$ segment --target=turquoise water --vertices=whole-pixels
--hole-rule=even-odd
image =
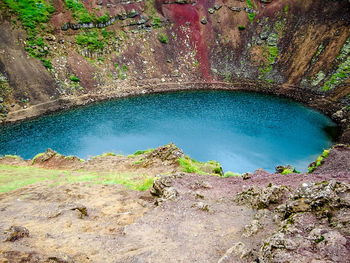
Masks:
[[[308,164],[316,158],[326,148],[331,146],[332,142],[325,132],[326,127],[335,125],[328,118],[315,111],[288,100],[266,95],[239,92],[217,91],[193,91],[141,96],[110,101],[79,108],[47,116],[34,120],[0,127],[0,154],[16,154],[26,158],[31,158],[50,147],[64,155],[76,155],[84,159],[107,152],[130,154],[138,150],[156,147],[173,142],[187,154],[200,161],[217,160],[222,164],[225,171],[242,172],[253,171],[259,167],[272,172],[275,166],[289,164],[302,171],[306,170]]]

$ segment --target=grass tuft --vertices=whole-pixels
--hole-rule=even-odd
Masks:
[[[206,175],[210,174],[221,175],[222,173],[222,169],[220,164],[216,161],[200,162],[193,159],[187,156],[177,159],[184,172],[200,174],[201,175]]]
[[[329,151],[330,150],[324,150],[321,156],[318,157],[316,161],[311,164],[308,168],[308,173],[311,173],[315,168],[320,166],[323,162],[324,159],[328,157]]]
[[[232,171],[229,171],[225,172],[225,173],[223,177],[227,178],[228,177],[241,177],[242,175],[238,173],[230,172]]]

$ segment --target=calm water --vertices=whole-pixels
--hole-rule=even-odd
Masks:
[[[330,147],[332,143],[324,130],[328,126],[334,125],[328,118],[299,104],[283,99],[265,95],[239,92],[213,91],[195,91],[142,96],[101,103],[56,114],[31,121],[0,127],[0,154],[16,154],[26,158],[32,158],[37,154],[51,148],[65,155],[76,155],[82,158],[86,158],[106,152],[129,154],[139,150],[155,147],[173,142],[194,158],[201,161],[216,160],[221,162],[225,171],[242,172],[253,171],[259,167],[273,172],[276,165],[290,164],[305,172],[308,164],[312,161],[326,148]]]

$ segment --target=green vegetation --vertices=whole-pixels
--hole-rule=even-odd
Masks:
[[[241,25],[240,26],[239,24],[238,29],[242,31],[243,30],[245,30],[245,26]]]
[[[89,23],[93,21],[94,19],[94,15],[91,15],[85,7],[83,3],[79,0],[65,0],[65,2],[67,9],[71,10],[73,18],[78,22],[85,23]]]
[[[204,175],[208,173],[206,173],[202,171],[197,163],[197,161],[184,157],[186,158],[179,158],[178,161],[180,165],[183,169],[183,171],[190,173],[195,173]]]
[[[264,79],[269,82],[273,84],[274,80],[268,78],[269,73],[272,71],[273,67],[277,60],[279,55],[279,50],[277,45],[281,36],[282,36],[286,20],[284,18],[283,20],[277,21],[275,22],[273,30],[278,33],[273,33],[269,34],[264,46],[263,54],[267,61],[266,63],[262,63],[259,68],[259,79]],[[265,27],[265,30],[267,31],[271,30],[267,27]]]
[[[40,37],[40,31],[46,29],[47,27],[46,23],[48,22],[52,14],[55,10],[52,1],[38,0],[3,0],[8,7],[11,12],[17,15],[23,26],[26,30],[28,34],[26,41],[26,45],[25,50],[33,57],[41,59],[44,64],[44,66],[50,69],[52,68],[51,62],[45,59],[49,52],[47,46],[44,41],[42,37]]]
[[[118,156],[116,154],[111,152],[106,152],[108,153],[104,153],[100,155],[94,156],[91,158],[94,159],[107,156]]]
[[[349,37],[343,46],[337,58],[338,61],[340,61],[344,59],[348,56],[350,55],[350,37]]]
[[[0,165],[0,192],[6,192],[32,184],[34,184],[45,181],[47,182],[51,182],[51,186],[67,183],[85,182],[93,184],[120,184],[125,186],[130,189],[141,191],[146,190],[152,186],[154,178],[146,175],[139,175],[131,173],[100,172],[73,171],[55,170],[51,170],[33,167]]]
[[[319,238],[314,241],[317,243],[317,244],[323,241],[324,241],[325,237],[324,239],[324,236],[320,236]]]
[[[22,23],[23,26],[33,34],[34,29],[44,23],[48,22],[52,14],[55,10],[52,3],[48,4],[48,1],[42,0],[3,0],[8,6],[11,11],[18,15],[18,17]]]
[[[162,33],[159,33],[158,35],[158,39],[161,43],[166,44],[168,43],[168,36]]]
[[[76,156],[68,155],[70,156],[65,156],[64,159],[68,159],[69,160],[77,158]],[[80,158],[78,158],[80,162],[85,162],[85,160]]]
[[[86,47],[89,51],[93,52],[99,50],[103,50],[104,46],[104,43],[100,37],[97,31],[95,30],[91,31],[86,31],[79,34],[75,36],[76,42],[79,45],[83,47]]]
[[[254,4],[254,8],[253,5],[252,0],[246,0],[246,1],[248,8],[252,9],[254,9],[252,10],[257,9],[257,7],[255,3]],[[248,17],[251,23],[252,23],[256,15],[256,13],[254,12],[252,13],[248,13]]]
[[[114,66],[117,72],[116,77],[121,79],[123,80],[127,78],[127,74],[126,74],[128,70],[129,70],[127,65],[124,65],[120,67],[118,63],[114,63]]]
[[[44,153],[39,153],[35,156],[34,157],[32,160],[32,164],[34,164],[36,159],[44,155]]]
[[[323,91],[326,91],[330,89],[334,88],[338,86],[343,82],[350,77],[350,37],[349,37],[343,46],[336,60],[339,63],[335,72],[324,84],[323,88]]]
[[[286,6],[284,8],[284,13],[287,14],[288,13],[289,5],[290,4],[286,4]]]
[[[259,69],[260,72],[259,77],[260,78],[266,78],[266,77],[271,71],[273,67],[272,65],[275,63],[278,57],[279,53],[278,47],[276,46],[271,46],[266,44],[264,48],[264,56],[267,58],[268,62],[266,65],[262,65]]]
[[[105,15],[103,15],[99,17],[98,17],[94,20],[98,23],[105,23],[109,21],[111,17],[110,16],[109,12],[106,11]]]
[[[317,160],[308,167],[308,173],[310,173],[317,167],[321,165],[324,159],[328,157],[329,151],[330,150],[324,150],[321,156],[318,157]]]
[[[80,82],[80,79],[74,75],[72,73],[70,76],[70,80],[74,82]]]
[[[322,89],[324,90],[322,91],[326,91],[328,90],[336,87],[342,83],[344,81],[350,77],[350,56],[348,56],[346,60],[343,63],[339,64],[337,69],[335,73],[330,77],[328,81],[326,81]]]
[[[146,154],[150,153],[154,151],[154,149],[150,148],[152,149],[143,150],[139,150],[137,151],[133,154],[127,156],[128,158],[132,158],[138,156],[142,154]]]
[[[146,13],[151,16],[154,16],[156,14],[155,5],[155,0],[147,0],[149,1],[145,1],[145,13]]]
[[[238,173],[230,172],[232,171],[229,171],[225,172],[223,177],[227,178],[228,177],[241,177],[242,175]]]
[[[317,86],[325,77],[326,76],[324,72],[323,71],[319,71],[315,76],[312,81],[311,84],[313,86]]]
[[[50,60],[42,59],[41,59],[45,67],[49,69],[52,69],[52,64]]]
[[[312,59],[311,64],[314,64],[317,60],[319,56],[323,51],[325,47],[325,46],[322,42],[318,47],[318,48],[315,54]]]
[[[294,171],[290,169],[284,169],[281,174],[284,175],[288,175],[293,173]]]
[[[12,90],[10,87],[8,80],[5,75],[3,75],[0,71],[0,97],[5,98],[9,95],[11,94]]]
[[[221,175],[222,171],[222,169],[220,163],[213,161],[203,162],[199,162],[187,156],[183,157],[185,158],[179,158],[178,161],[184,172],[193,173],[204,175],[212,174]]]
[[[0,160],[2,158],[12,158],[20,160],[22,159],[20,156],[16,155],[10,155],[8,154],[3,157],[0,156]]]
[[[161,26],[161,19],[158,17],[154,17],[152,23],[151,24],[153,28],[160,28]]]

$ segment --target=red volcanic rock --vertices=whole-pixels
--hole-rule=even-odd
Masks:
[[[174,22],[174,28],[176,33],[179,38],[185,39],[189,38],[192,49],[194,49],[196,54],[196,58],[198,61],[203,78],[209,80],[211,79],[210,66],[208,51],[208,44],[213,36],[210,17],[208,15],[208,8],[214,5],[214,1],[199,0],[196,5],[189,4],[188,1],[180,1],[180,4],[178,1],[156,0],[156,6],[158,10],[166,18],[173,22]],[[202,17],[206,17],[206,23],[201,23]],[[185,27],[189,30],[181,30],[180,27]]]

